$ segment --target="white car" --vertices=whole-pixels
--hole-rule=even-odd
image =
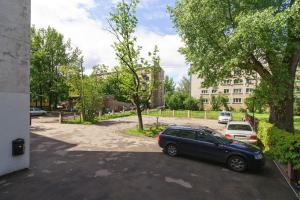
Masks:
[[[39,108],[30,108],[30,115],[33,116],[37,116],[46,115],[47,113],[48,112]]]
[[[227,123],[231,121],[232,120],[232,116],[231,112],[224,111],[220,113],[218,119],[218,123]]]
[[[240,141],[247,143],[253,144],[257,142],[257,136],[250,123],[241,121],[232,121],[228,123],[224,131],[224,134],[226,138]]]

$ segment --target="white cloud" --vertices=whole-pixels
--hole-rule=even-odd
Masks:
[[[52,0],[51,2],[44,0],[32,0],[32,24],[36,25],[38,28],[50,26],[55,28],[67,38],[70,38],[73,45],[79,47],[83,52],[85,60],[85,65],[88,72],[94,64],[106,64],[112,66],[117,64],[113,48],[110,46],[113,44],[114,38],[108,31],[104,30],[107,26],[106,22],[103,22],[94,18],[90,15],[89,10],[97,6],[96,0],[70,0],[66,1],[58,0]],[[182,76],[186,74],[187,68],[183,56],[178,53],[178,49],[183,45],[178,35],[163,35],[139,26],[137,31],[138,43],[143,46],[143,56],[147,55],[147,52],[153,51],[155,43],[159,47],[161,59],[161,63],[167,74],[173,76],[177,82]],[[146,5],[158,0],[142,0],[142,5]],[[98,5],[97,9],[102,7]]]

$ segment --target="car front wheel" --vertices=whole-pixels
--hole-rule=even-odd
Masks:
[[[229,158],[227,162],[228,167],[234,171],[238,172],[242,172],[246,170],[247,166],[247,164],[245,160],[245,159],[240,156],[233,156]]]
[[[174,144],[170,144],[166,147],[166,151],[165,151],[168,155],[173,157],[178,155],[178,151],[176,146]]]

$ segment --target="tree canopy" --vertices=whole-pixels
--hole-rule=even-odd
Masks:
[[[295,74],[300,56],[300,0],[268,0],[264,1],[258,0],[178,0],[174,8],[170,8],[171,15],[174,23],[185,44],[181,51],[185,56],[187,61],[192,65],[191,72],[199,75],[204,81],[204,86],[211,86],[226,78],[233,76],[234,71],[242,73],[257,72],[261,78],[261,85],[268,97],[268,103],[270,107],[270,121],[274,123],[278,127],[293,132],[293,94]]]

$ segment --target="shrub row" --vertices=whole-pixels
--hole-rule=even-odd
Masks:
[[[264,121],[260,121],[259,123],[258,130],[258,137],[262,145],[263,150],[266,154],[270,155],[275,159],[283,163],[286,163],[291,162],[293,165],[294,169],[299,170],[300,170],[300,134],[297,134],[293,135],[287,132],[277,128],[273,125]]]

